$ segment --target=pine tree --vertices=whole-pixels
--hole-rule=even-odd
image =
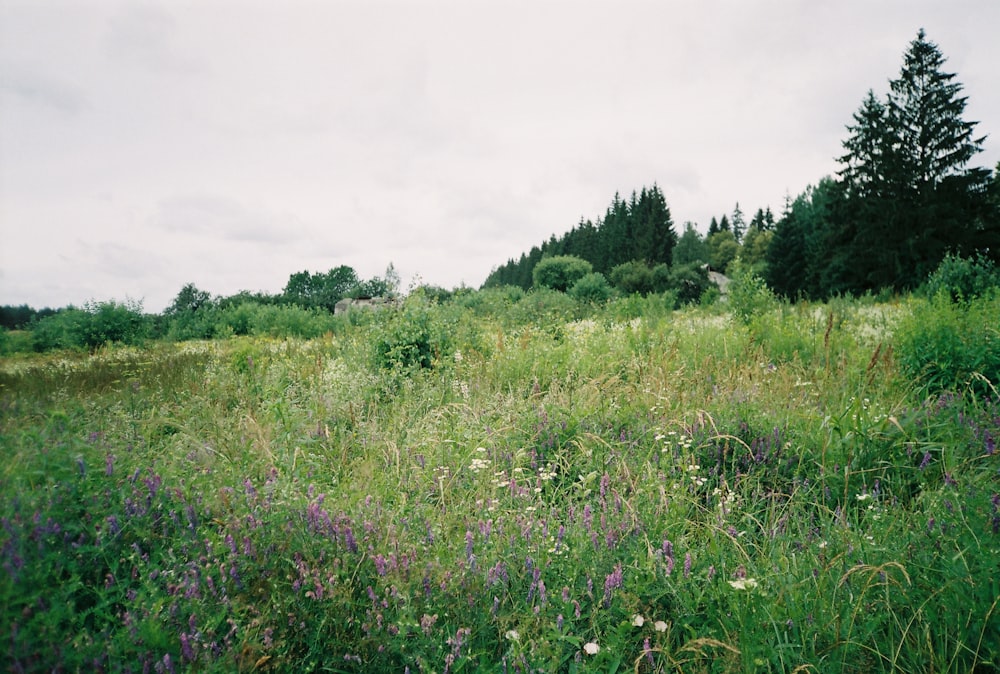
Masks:
[[[732,213],[731,230],[736,241],[740,243],[746,230],[746,224],[743,212],[740,208],[739,203],[737,202]]]
[[[966,166],[981,151],[984,137],[974,137],[975,123],[962,119],[967,98],[959,95],[963,87],[954,80],[955,74],[942,71],[945,60],[938,47],[920,31],[905,54],[899,77],[890,81],[890,93],[882,102],[870,90],[848,129],[850,136],[844,143],[846,154],[840,158],[845,200],[833,242],[848,248],[839,252],[857,268],[852,292],[890,287],[900,289],[920,284],[950,250],[965,255],[996,248],[1000,235],[989,217],[984,194],[990,171]]]

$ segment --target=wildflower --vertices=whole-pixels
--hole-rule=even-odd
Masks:
[[[604,603],[605,607],[610,606],[612,592],[614,589],[621,588],[623,583],[621,563],[617,563],[612,573],[607,575],[605,582]]]
[[[661,620],[659,620],[654,622],[654,627],[655,631],[660,632],[665,632],[668,626],[666,622]]]
[[[594,642],[587,642],[583,647],[584,652],[589,655],[595,655],[599,652],[600,648],[598,644]]]
[[[636,627],[642,627],[645,621],[644,617],[639,614],[635,614],[632,618],[632,625]]]
[[[861,501],[871,500],[872,496],[870,493],[864,493],[862,494],[857,494],[856,496],[856,500]]]
[[[512,629],[505,632],[505,638],[511,641],[517,642],[520,638],[520,633],[516,630]]]
[[[184,661],[189,662],[193,662],[196,656],[193,648],[191,644],[189,635],[186,633],[181,633],[180,637],[181,649],[181,654]]]
[[[692,558],[690,553],[686,553],[684,563],[684,568],[683,572],[684,578],[688,578],[690,575],[692,563]]]
[[[756,580],[752,578],[740,578],[736,580],[728,581],[733,588],[739,590],[746,590],[755,588],[759,585]]]
[[[919,470],[924,470],[929,464],[931,460],[931,455],[929,451],[926,451],[923,457],[919,466]]]

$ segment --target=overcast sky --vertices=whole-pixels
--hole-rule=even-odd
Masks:
[[[159,313],[189,281],[215,295],[247,290],[279,293],[292,273],[351,265],[364,278],[382,274],[392,261],[406,286],[416,277],[440,287],[479,286],[492,269],[585,218],[599,218],[614,196],[657,183],[664,192],[678,231],[690,219],[704,232],[712,215],[769,206],[778,214],[785,200],[836,170],[845,128],[869,89],[884,95],[919,27],[938,44],[969,98],[965,116],[989,137],[976,165],[994,167],[1000,158],[1000,6],[998,0],[706,0],[645,2],[433,0],[404,2],[275,0],[113,1],[3,0],[0,4],[0,303],[53,307],[128,297]]]

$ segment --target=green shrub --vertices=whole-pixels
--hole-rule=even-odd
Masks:
[[[9,355],[17,353],[24,353],[31,352],[34,348],[32,335],[29,331],[23,330],[8,330],[5,328],[0,328],[0,355]]]
[[[633,260],[618,265],[610,271],[610,278],[615,287],[624,295],[639,294],[644,295],[652,292],[654,285],[652,269],[643,261]]]
[[[39,352],[82,347],[82,337],[83,325],[87,318],[85,312],[71,307],[60,311],[53,315],[40,319],[32,325],[32,338],[34,349]]]
[[[592,272],[580,278],[570,289],[569,293],[572,297],[581,302],[598,303],[602,303],[608,300],[612,293],[612,289],[603,274],[596,272]]]
[[[970,388],[979,393],[986,395],[995,390],[1000,379],[1000,293],[995,293],[961,304],[952,303],[950,295],[942,292],[927,301],[916,301],[909,316],[903,319],[897,329],[895,354],[904,374],[933,392]]]
[[[579,279],[592,272],[592,266],[590,262],[574,256],[555,256],[545,258],[538,262],[533,271],[533,281],[535,286],[565,292],[575,284]]]
[[[924,287],[925,294],[929,297],[933,297],[939,293],[945,293],[953,302],[968,301],[984,295],[992,289],[1000,286],[1000,271],[990,259],[980,255],[975,258],[963,258],[949,253],[929,277]]]
[[[578,316],[579,310],[579,305],[573,297],[565,293],[546,288],[535,288],[513,305],[505,315],[504,322],[513,325],[522,325],[530,323],[540,323],[570,320]]]
[[[376,327],[376,337],[374,341],[374,362],[378,368],[388,369],[431,368],[436,355],[440,355],[444,340],[443,335],[434,321],[430,307],[417,300],[409,300],[403,309],[396,311],[391,310],[382,315]]]
[[[676,266],[671,270],[668,283],[669,287],[676,293],[678,305],[684,305],[697,303],[703,295],[712,285],[708,275],[708,271],[703,264],[694,262]]]
[[[744,266],[738,259],[731,264],[731,272],[732,280],[728,287],[728,298],[734,317],[742,323],[748,325],[756,318],[768,313],[779,305],[776,297],[764,280],[749,268]]]

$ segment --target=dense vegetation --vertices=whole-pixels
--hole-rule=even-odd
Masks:
[[[1000,666],[1000,456],[999,293],[961,291],[978,277],[968,263],[952,262],[936,279],[938,293],[891,303],[839,300],[824,304],[783,304],[751,273],[736,277],[728,303],[671,311],[660,296],[619,298],[597,305],[548,288],[468,291],[439,302],[415,290],[398,309],[329,316],[329,331],[313,339],[236,336],[223,340],[99,348],[93,355],[67,351],[0,360],[0,624],[6,626],[2,657],[14,671],[650,671],[987,671]]]

